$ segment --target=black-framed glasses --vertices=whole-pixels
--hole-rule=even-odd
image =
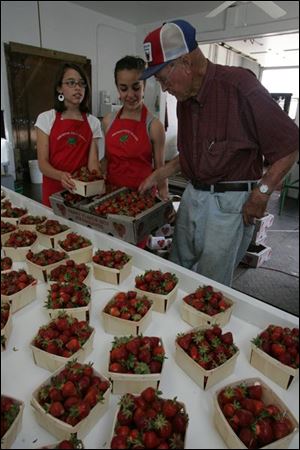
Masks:
[[[86,88],[87,87],[87,83],[83,80],[82,79],[77,81],[74,79],[69,79],[65,81],[62,81],[62,84],[66,84],[68,87],[73,88],[77,85],[82,88]]]

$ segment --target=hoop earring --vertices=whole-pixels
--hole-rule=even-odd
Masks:
[[[58,100],[61,102],[65,101],[64,100],[64,96],[61,92],[58,96]]]

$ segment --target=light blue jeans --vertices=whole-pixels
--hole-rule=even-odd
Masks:
[[[250,192],[235,192],[213,193],[206,191],[197,190],[189,183],[184,192],[177,215],[170,260],[186,268],[226,285],[231,286],[234,270],[243,257],[251,241],[255,225],[245,226],[243,222],[242,208],[249,196]]]

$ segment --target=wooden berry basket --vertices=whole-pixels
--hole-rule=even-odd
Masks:
[[[233,309],[234,305],[233,301],[225,297],[226,302],[228,302],[231,306],[224,311],[219,313],[212,316],[200,311],[188,304],[182,300],[180,307],[180,314],[182,319],[186,322],[195,327],[209,327],[215,324],[219,325],[221,327],[225,326],[229,322]]]
[[[66,364],[70,361],[76,358],[79,362],[83,362],[86,358],[93,350],[93,343],[95,332],[93,328],[93,332],[83,346],[76,352],[68,358],[53,354],[47,352],[34,346],[32,341],[30,345],[33,354],[33,358],[36,365],[52,372],[56,371],[57,369]]]
[[[71,251],[67,251],[57,243],[57,250],[66,252],[69,256],[70,259],[74,260],[76,264],[87,263],[88,263],[92,261],[93,251],[93,247],[94,246],[90,245],[86,247]]]
[[[12,314],[11,307],[10,305],[9,311],[9,315],[7,321],[5,325],[1,330],[1,351],[5,351],[7,347],[7,343],[9,338],[11,334],[12,328]],[[4,303],[6,302],[2,302],[2,304]]]
[[[161,373],[147,374],[131,374],[117,373],[108,371],[108,377],[112,385],[112,394],[124,394],[130,392],[130,393],[139,394],[147,387],[153,387],[154,389],[158,389],[160,382],[161,377]],[[162,368],[163,371],[163,365]]]
[[[141,290],[135,287],[134,290],[141,296],[145,296],[150,300],[153,302],[153,311],[156,311],[162,313],[168,312],[167,311],[175,300],[177,295],[178,286],[178,282],[171,292],[165,295],[161,294],[157,294],[146,291]]]
[[[16,226],[18,226],[21,218],[26,216],[27,215],[29,214],[27,213],[23,214],[22,216],[18,217],[6,217],[1,215],[1,220],[4,222],[8,222]]]
[[[251,347],[250,360],[250,364],[266,376],[279,385],[284,389],[288,389],[291,384],[294,380],[298,378],[299,374],[299,368],[295,369],[282,363],[265,352],[256,346],[252,342]]]
[[[24,402],[20,400],[16,399],[12,397],[8,397],[10,398],[20,406],[19,412],[18,413],[14,421],[10,427],[1,439],[1,449],[10,449],[13,444],[22,427],[22,422],[24,406]]]
[[[107,267],[93,262],[94,277],[98,280],[108,283],[116,285],[120,284],[130,275],[132,268],[132,257],[124,266],[121,270]]]
[[[107,448],[111,448],[110,445],[112,440],[115,435],[116,437],[116,432],[115,434],[117,424],[118,422],[118,414],[120,410],[120,408],[118,408],[114,416],[114,418],[111,432],[109,441],[106,443],[108,444]],[[188,422],[186,427],[184,439],[183,443],[183,447],[180,448],[184,449],[186,448],[186,441],[188,426]],[[177,402],[181,405],[182,405],[183,410],[182,411],[185,415],[186,413],[186,408],[184,403],[180,402]]]
[[[91,304],[91,300],[87,306],[78,307],[72,308],[57,308],[59,309],[46,308],[49,315],[52,320],[62,314],[66,314],[78,319],[80,321],[89,321]]]
[[[18,227],[19,227],[20,230],[26,230],[34,232],[37,232],[36,227],[38,225],[40,225],[46,222],[48,220],[47,217],[44,221],[40,222],[37,224],[25,224],[19,223]]]
[[[217,391],[214,395],[214,422],[219,433],[225,442],[228,448],[233,449],[245,449],[247,448],[230,426],[222,411],[218,402],[218,396],[225,387],[236,387],[242,383],[248,386],[257,383],[262,384],[263,390],[262,401],[267,404],[271,404],[276,406],[287,415],[293,426],[293,431],[288,435],[261,448],[268,449],[287,449],[290,442],[298,430],[298,422],[283,401],[259,378],[250,378],[248,379],[244,379],[227,385]]]
[[[84,182],[77,179],[72,178],[73,183],[74,181],[75,187],[72,191],[73,194],[78,194],[82,196],[87,197],[95,195],[101,195],[105,190],[105,181],[104,179],[87,182]]]
[[[5,256],[6,256],[10,257],[13,261],[18,262],[22,262],[26,260],[26,256],[29,250],[33,251],[38,247],[38,243],[37,238],[34,243],[30,246],[20,247],[11,247],[3,245],[3,249]]]
[[[237,358],[239,354],[239,350],[229,359],[226,362],[215,368],[210,370],[206,370],[202,367],[189,356],[180,346],[176,341],[175,343],[175,361],[181,368],[184,371],[192,378],[194,382],[200,386],[203,390],[207,390],[214,385],[223,380],[230,375],[231,375],[234,370]]]
[[[3,246],[7,240],[8,240],[10,236],[13,232],[17,231],[17,227],[16,230],[11,231],[3,234],[1,234],[1,245]]]
[[[23,289],[9,296],[1,294],[1,302],[9,302],[11,306],[11,313],[15,313],[17,311],[21,309],[31,302],[36,299],[36,290],[37,282],[36,278],[33,282]]]
[[[161,376],[164,366],[164,362],[163,360],[160,373],[141,374],[121,373],[112,372],[108,370],[107,375],[111,383],[112,387],[112,394],[125,394],[129,392],[135,394],[139,394],[147,387],[152,387],[157,390],[160,384]],[[109,360],[108,362],[108,368],[109,366]],[[164,344],[161,342],[162,346]]]
[[[54,417],[45,411],[38,401],[38,393],[41,388],[49,384],[53,376],[55,376],[61,372],[63,368],[61,367],[34,391],[30,402],[33,409],[34,415],[39,425],[45,429],[60,440],[69,439],[72,433],[77,433],[78,439],[83,439],[90,431],[107,411],[109,407],[110,389],[108,388],[104,395],[104,402],[102,403],[98,402],[91,410],[88,416],[86,417],[74,426],[72,426]],[[107,379],[94,369],[94,375],[98,376],[107,381]]]
[[[58,241],[60,240],[64,240],[67,234],[71,232],[69,227],[68,229],[62,232],[58,233],[54,235],[49,235],[36,231],[38,238],[38,240],[39,244],[47,248],[53,248],[57,249]]]
[[[138,321],[128,320],[113,316],[107,313],[103,309],[101,313],[103,324],[104,329],[106,333],[109,333],[115,335],[131,335],[136,336],[143,333],[150,323],[152,318],[152,312],[153,304],[151,306],[145,315]]]
[[[66,258],[55,263],[44,266],[41,266],[36,264],[31,261],[26,257],[25,261],[28,267],[28,269],[31,275],[40,280],[47,283],[51,270],[58,266],[62,264],[65,264],[66,260]]]
[[[89,287],[91,286],[91,274],[92,270],[91,267],[87,266],[89,267],[89,271],[87,276],[86,277],[82,282],[84,284]],[[50,285],[55,284],[60,282],[57,281],[53,281],[49,279],[49,277],[47,277],[47,283]],[[50,274],[48,275],[50,276]]]

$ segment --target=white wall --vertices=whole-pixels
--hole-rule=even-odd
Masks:
[[[99,90],[110,90],[116,98],[117,93],[114,86],[113,71],[116,61],[126,54],[136,54],[136,27],[132,25],[75,5],[65,1],[56,2],[42,1],[38,2],[34,1],[22,2],[18,1],[1,2],[1,107],[4,111],[8,140],[13,143],[9,101],[7,84],[6,65],[3,47],[3,42],[16,42],[39,47],[41,42],[41,47],[54,50],[85,56],[91,60],[92,68],[92,113],[98,116],[99,102]],[[40,8],[40,17],[41,35],[39,34],[38,3]],[[14,172],[13,160],[10,165],[10,171]]]

